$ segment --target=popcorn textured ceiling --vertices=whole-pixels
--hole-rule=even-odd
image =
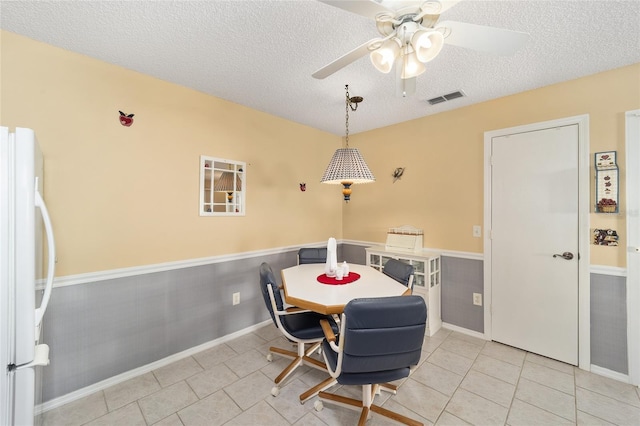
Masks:
[[[311,78],[312,73],[364,42],[378,36],[374,21],[313,0],[281,1],[7,1],[0,2],[0,27],[5,30],[146,74],[337,135],[344,135],[344,85],[349,84],[351,96],[364,96],[364,101],[350,120],[350,134],[385,126],[640,62],[640,1],[598,0],[462,1],[442,15],[441,19],[498,27],[530,33],[529,43],[514,55],[506,57],[494,56],[446,44],[438,57],[427,64],[427,71],[417,78],[417,90],[415,96],[404,98],[395,96],[395,73],[380,74],[366,56],[323,80]],[[468,96],[431,106],[425,100],[462,89]]]

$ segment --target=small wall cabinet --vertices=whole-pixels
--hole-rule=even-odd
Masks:
[[[243,162],[223,159],[205,156],[200,156],[200,189],[199,212],[200,216],[245,216],[246,172],[246,164]]]
[[[609,151],[607,152],[599,152],[595,154],[595,159],[596,197],[596,207],[595,211],[598,213],[619,213],[619,172],[616,160],[616,151]]]
[[[442,327],[441,312],[441,284],[440,275],[441,259],[439,253],[429,252],[412,253],[388,250],[383,246],[376,246],[366,248],[367,265],[381,271],[388,260],[393,258],[414,266],[414,277],[413,290],[414,294],[420,295],[425,299],[427,306],[427,329],[426,333],[429,337],[433,335]]]

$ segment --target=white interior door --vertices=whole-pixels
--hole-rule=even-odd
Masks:
[[[577,124],[568,125],[495,137],[491,141],[491,261],[491,339],[575,365],[578,364],[579,214],[579,130]]]

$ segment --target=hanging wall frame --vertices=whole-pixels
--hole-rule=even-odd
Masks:
[[[596,213],[619,213],[619,170],[616,161],[616,151],[609,151],[595,153],[595,160],[596,198]]]

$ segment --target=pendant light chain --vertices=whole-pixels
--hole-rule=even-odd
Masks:
[[[349,108],[350,100],[348,88],[348,85],[345,85],[346,95],[345,108],[345,112],[346,118],[345,116],[346,132],[346,148],[349,148]]]

